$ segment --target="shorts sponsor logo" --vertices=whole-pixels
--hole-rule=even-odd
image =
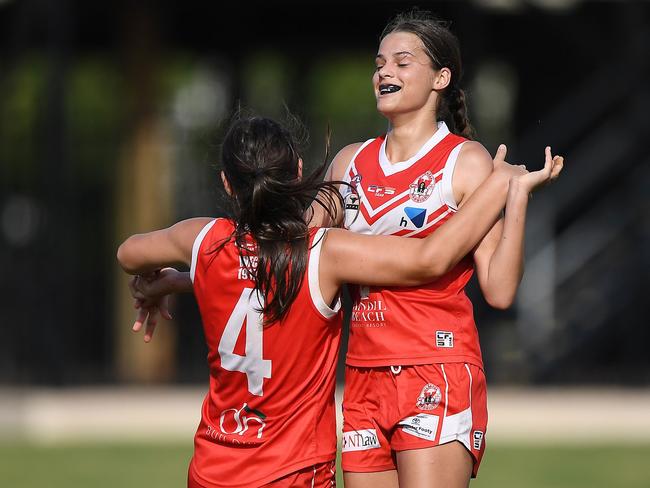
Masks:
[[[427,172],[419,176],[410,186],[410,199],[417,203],[422,203],[428,199],[433,192],[434,184],[434,176],[429,170]]]
[[[484,432],[478,430],[473,432],[473,448],[476,450],[480,450],[481,448],[484,435]]]
[[[435,441],[439,419],[438,416],[427,414],[419,414],[415,416],[406,418],[400,421],[399,424],[402,428],[403,432],[413,436],[432,441]]]
[[[454,348],[453,339],[453,332],[447,331],[436,331],[436,347],[443,348]]]
[[[423,388],[416,402],[416,407],[421,410],[432,410],[436,408],[440,404],[441,400],[441,391],[439,387],[433,384],[427,383]]]
[[[355,431],[343,432],[342,441],[342,452],[346,452],[367,450],[381,447],[375,429],[364,429]]]

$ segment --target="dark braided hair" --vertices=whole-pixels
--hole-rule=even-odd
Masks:
[[[301,287],[307,263],[309,210],[313,201],[325,208],[335,222],[341,219],[334,209],[343,207],[341,195],[338,190],[339,182],[323,182],[322,178],[327,166],[329,143],[329,130],[324,161],[314,172],[302,179],[299,175],[299,160],[298,143],[292,132],[276,121],[267,118],[237,113],[234,118],[223,140],[221,155],[223,171],[232,190],[228,214],[235,226],[234,233],[210,251],[216,254],[229,242],[234,241],[242,256],[250,256],[252,247],[258,263],[248,258],[241,259],[255,282],[255,288],[264,298],[262,311],[265,325],[281,320],[295,299]],[[301,128],[301,124],[289,114],[290,123]]]
[[[438,19],[428,12],[417,9],[413,9],[399,14],[390,21],[384,29],[379,40],[382,40],[388,35],[395,32],[405,32],[415,34],[421,41],[434,69],[439,70],[444,67],[448,68],[451,72],[451,80],[449,84],[442,92],[438,100],[436,111],[438,119],[445,121],[453,133],[473,140],[474,131],[468,119],[466,99],[464,91],[460,87],[460,81],[462,77],[462,66],[459,42],[456,36],[450,31],[448,23]]]

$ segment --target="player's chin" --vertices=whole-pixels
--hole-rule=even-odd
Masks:
[[[385,96],[377,96],[376,103],[376,107],[379,112],[386,116],[398,113],[403,111],[401,106],[400,108],[400,104],[396,97]]]

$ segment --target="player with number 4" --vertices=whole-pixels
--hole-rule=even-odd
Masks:
[[[361,235],[341,229],[308,228],[309,212],[314,197],[326,210],[343,206],[338,186],[341,182],[322,182],[325,162],[311,175],[302,177],[302,162],[292,134],[277,122],[261,117],[239,117],[232,123],[222,145],[222,181],[232,207],[231,218],[198,218],[182,221],[166,229],[130,237],[118,248],[118,261],[126,272],[135,275],[159,273],[157,297],[180,289],[171,285],[177,272],[162,268],[180,263],[190,266],[191,288],[197,300],[207,341],[210,384],[203,405],[188,477],[188,487],[333,486],[335,479],[336,432],[335,427],[335,372],[341,332],[340,287],[345,283],[381,286],[423,284],[444,275],[484,237],[504,207],[509,190],[530,192],[560,174],[562,159],[552,159],[548,150],[544,169],[533,173],[504,162],[505,146],[496,155],[493,172],[454,217],[425,239]],[[508,206],[506,218],[525,220],[525,204]],[[143,289],[147,282],[139,277]]]

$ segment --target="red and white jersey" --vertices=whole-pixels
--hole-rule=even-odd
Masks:
[[[465,362],[483,366],[471,302],[465,294],[464,289],[473,272],[473,260],[468,256],[446,275],[435,282],[414,288],[396,287],[360,287],[351,317],[347,364],[360,367],[424,364],[444,362]],[[412,158],[404,162],[390,163],[386,154],[386,137],[382,136],[365,142],[352,159],[343,178],[357,189],[356,194],[347,187],[343,188],[345,202],[346,226],[349,230],[365,234],[406,236],[419,238],[427,236],[453,215],[457,208],[452,188],[453,172],[464,138],[450,133],[446,125],[440,121],[437,131]]]
[[[321,244],[325,229],[311,229],[308,263],[303,282],[295,301],[282,321],[263,327],[260,300],[247,270],[258,261],[253,246],[242,256],[232,240],[218,252],[213,251],[232,234],[235,225],[228,219],[216,219],[208,224],[197,237],[194,245],[190,272],[209,350],[210,385],[201,410],[201,420],[195,436],[194,454],[190,467],[192,478],[205,487],[241,487],[260,486],[299,469],[334,459],[336,450],[335,406],[334,400],[336,363],[340,343],[341,323],[340,302],[331,308],[322,298],[318,281],[318,268]]]

